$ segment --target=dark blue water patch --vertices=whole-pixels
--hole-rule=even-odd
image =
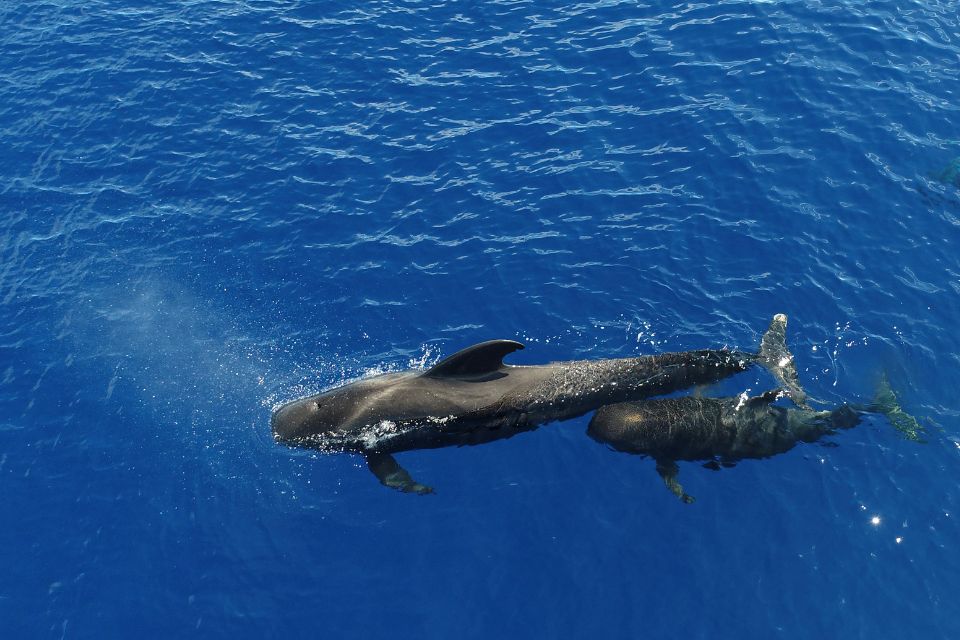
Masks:
[[[0,530],[0,626],[8,637],[148,636],[545,637],[594,634],[666,637],[957,636],[957,475],[957,245],[960,195],[951,170],[957,159],[958,20],[952,3],[737,2],[672,4],[520,2],[375,2],[353,7],[297,2],[36,3],[3,7],[0,175],[0,511],[8,516]],[[717,472],[682,463],[684,486],[699,499],[688,508],[664,489],[650,461],[610,451],[585,436],[588,416],[483,447],[404,453],[399,461],[438,493],[419,500],[381,488],[356,456],[323,456],[274,445],[268,430],[271,408],[284,401],[380,371],[427,365],[465,345],[500,336],[528,344],[511,362],[526,364],[720,346],[754,348],[771,315],[790,314],[789,340],[807,391],[829,405],[868,400],[885,372],[905,408],[926,427],[926,445],[903,440],[882,416],[820,444]],[[774,382],[759,370],[727,381],[708,394],[760,393]]]

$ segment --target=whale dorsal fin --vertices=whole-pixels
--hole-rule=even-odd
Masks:
[[[775,389],[773,390],[769,390],[758,396],[748,398],[746,402],[746,406],[755,407],[771,404],[787,394],[786,392],[781,389]]]
[[[475,376],[495,372],[503,366],[502,359],[511,352],[525,348],[521,343],[510,340],[491,340],[474,345],[461,350],[444,359],[422,374],[423,376],[432,377]]]

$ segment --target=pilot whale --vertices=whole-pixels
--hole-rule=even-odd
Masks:
[[[608,404],[636,400],[670,393],[696,385],[710,384],[758,363],[767,367],[786,389],[794,389],[802,401],[793,360],[785,345],[786,315],[775,315],[757,353],[721,349],[668,353],[620,359],[557,362],[533,366],[504,365],[503,358],[524,346],[512,340],[491,340],[460,350],[427,370],[389,373],[364,379],[282,405],[272,414],[271,427],[276,442],[328,452],[352,452],[364,455],[371,470],[383,485],[410,493],[431,493],[432,489],[417,482],[391,457],[394,453],[416,449],[479,444],[506,438],[550,422],[580,416]]]
[[[833,411],[817,411],[810,409],[790,409],[771,404],[783,395],[782,390],[773,390],[756,397],[707,398],[690,396],[613,404],[600,408],[591,420],[587,433],[594,439],[622,452],[644,455],[653,458],[658,472],[668,489],[684,502],[692,503],[695,498],[685,493],[678,480],[679,468],[676,461],[706,461],[706,466],[713,469],[732,465],[745,458],[766,458],[788,451],[801,442],[813,442],[841,428],[849,428],[859,423],[859,414],[846,404]]]
[[[685,503],[692,503],[695,498],[685,493],[678,479],[679,469],[676,461],[706,461],[705,467],[717,470],[722,466],[732,466],[741,460],[767,458],[789,451],[800,443],[813,443],[840,430],[855,427],[866,413],[884,414],[904,437],[917,441],[922,430],[915,419],[901,410],[893,392],[884,378],[872,403],[868,405],[842,405],[832,410],[815,410],[808,407],[789,408],[772,404],[787,394],[782,390],[772,390],[755,397],[742,396],[718,398],[694,397],[689,396],[612,404],[599,409],[589,424],[588,435],[618,451],[648,456],[654,459],[657,470],[668,489]]]

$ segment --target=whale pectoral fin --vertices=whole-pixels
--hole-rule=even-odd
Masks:
[[[382,485],[407,493],[415,493],[421,495],[429,494],[435,492],[431,487],[417,483],[404,468],[399,465],[392,455],[384,453],[367,453],[365,457],[368,467]]]
[[[685,493],[682,486],[678,480],[679,468],[675,461],[669,460],[670,461],[656,460],[656,468],[658,473],[664,482],[665,486],[684,503],[689,504],[694,502],[695,498]]]

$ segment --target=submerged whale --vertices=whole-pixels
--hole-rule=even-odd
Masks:
[[[612,404],[599,409],[589,424],[587,435],[619,451],[653,457],[658,472],[669,490],[687,504],[695,500],[684,491],[678,479],[678,461],[706,461],[706,467],[717,470],[722,466],[732,466],[739,460],[771,457],[788,451],[801,442],[812,443],[841,429],[849,429],[859,424],[863,415],[869,413],[883,413],[907,439],[919,440],[920,427],[916,420],[901,410],[895,396],[884,378],[874,402],[868,405],[842,405],[836,409],[820,411],[806,407],[788,408],[771,404],[786,394],[781,390],[772,390],[755,397],[742,396],[721,398],[681,397]]]
[[[412,493],[430,493],[432,489],[413,480],[390,454],[415,449],[478,444],[509,437],[552,421],[577,417],[608,404],[642,399],[670,393],[696,385],[710,384],[758,363],[767,367],[784,387],[797,393],[797,401],[804,402],[793,363],[785,343],[786,315],[777,314],[764,336],[758,354],[731,350],[702,350],[606,360],[558,362],[534,366],[504,365],[503,358],[524,345],[510,340],[494,340],[474,345],[452,355],[427,370],[382,374],[279,406],[271,418],[272,431],[276,442],[330,452],[352,452],[364,455],[371,470],[385,486]]]

